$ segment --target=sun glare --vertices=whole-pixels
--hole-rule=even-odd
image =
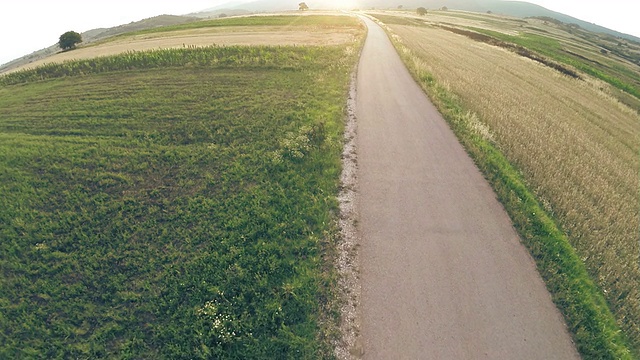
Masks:
[[[358,7],[359,1],[355,0],[326,0],[322,2],[328,7],[330,7],[338,9],[346,9],[350,10]]]

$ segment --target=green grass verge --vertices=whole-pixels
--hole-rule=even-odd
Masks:
[[[525,182],[517,169],[513,167],[495,145],[486,140],[474,131],[467,120],[469,112],[463,107],[459,98],[437,82],[432,75],[417,69],[410,53],[398,50],[405,63],[413,75],[441,112],[461,142],[491,185],[510,216],[524,243],[531,253],[556,305],[563,315],[580,353],[586,359],[631,359],[635,357],[624,336],[620,330],[600,290],[590,278],[584,264],[577,255],[565,235],[550,215],[546,213],[531,191],[527,187]],[[395,42],[396,48],[402,46]]]
[[[341,137],[349,76],[357,57],[357,51],[346,51],[346,46],[327,47],[219,48],[153,52],[136,63],[126,55],[43,68],[5,78],[0,88],[0,335],[0,358],[309,359],[332,357],[327,332],[331,320],[333,275],[330,264],[340,169]],[[183,63],[166,61],[169,67],[143,59],[175,58],[178,53]]]

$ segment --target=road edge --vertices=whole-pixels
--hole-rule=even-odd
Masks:
[[[340,298],[339,328],[340,333],[334,344],[334,356],[339,360],[356,360],[361,358],[364,353],[362,342],[360,338],[360,312],[359,308],[361,296],[360,269],[358,250],[360,242],[359,233],[357,229],[358,209],[357,200],[358,178],[357,127],[356,105],[358,61],[351,74],[346,110],[345,125],[343,138],[344,142],[343,151],[341,155],[342,169],[340,177],[340,191],[338,196],[339,208],[338,226],[339,230],[339,239],[336,245],[337,253],[335,265],[339,277],[337,285],[338,294]],[[359,60],[362,53],[363,44],[366,40],[366,32],[359,49]]]

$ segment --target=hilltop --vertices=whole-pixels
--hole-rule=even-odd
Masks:
[[[156,28],[165,26],[178,25],[198,20],[198,18],[189,16],[163,15],[157,16],[109,28],[98,28],[86,31],[81,34],[83,39],[83,44],[88,44],[114,36],[130,32]],[[46,58],[61,51],[57,43],[50,46],[14,60],[0,66],[0,73],[33,62]]]
[[[491,11],[492,13],[518,17],[549,17],[567,23],[579,25],[583,29],[598,33],[603,33],[626,39],[640,42],[640,38],[601,26],[561,13],[550,10],[538,5],[521,1],[475,0],[402,0],[395,1],[382,0],[359,0],[361,10],[370,9],[394,9],[401,5],[406,9],[414,9],[418,7],[424,7],[428,9],[440,9],[445,6],[450,9],[484,13]],[[223,9],[228,12],[240,10],[258,12],[292,10],[292,0],[260,0],[247,3],[239,1],[235,1],[216,7],[204,10],[203,13],[218,13]],[[311,9],[321,9],[341,7],[342,5],[334,1],[322,0],[305,1]]]

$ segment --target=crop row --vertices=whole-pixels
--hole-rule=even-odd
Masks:
[[[339,62],[340,58],[333,55],[341,52],[335,47],[318,47],[302,48],[290,46],[278,47],[208,46],[210,47],[194,47],[133,52],[128,52],[123,54],[92,59],[49,64],[33,69],[25,70],[0,76],[0,85],[10,85],[54,78],[102,73],[106,72],[173,67],[193,67],[197,66],[246,68],[253,67],[296,70],[307,68],[319,68],[323,66],[322,61],[328,57],[332,57],[332,61]]]

